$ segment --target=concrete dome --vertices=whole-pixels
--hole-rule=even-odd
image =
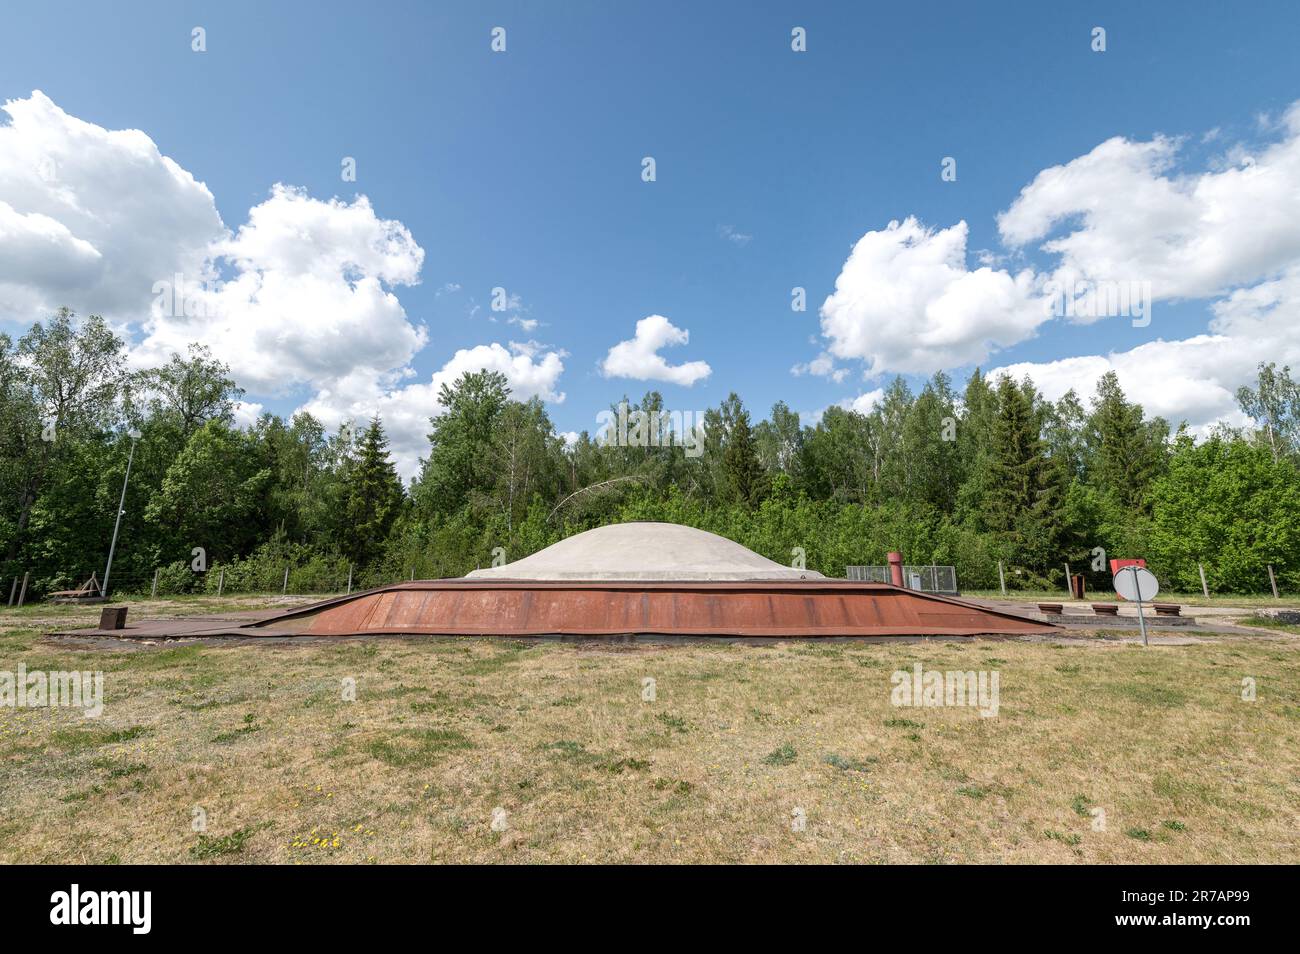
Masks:
[[[768,559],[722,536],[682,525],[653,522],[631,522],[600,527],[572,536],[525,558],[497,567],[480,569],[467,574],[467,578],[510,580],[562,580],[717,581],[825,579],[821,573],[788,567]]]

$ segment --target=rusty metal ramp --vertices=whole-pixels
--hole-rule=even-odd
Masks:
[[[252,631],[265,627],[315,636],[347,636],[373,634],[484,635],[519,636],[568,635],[594,636],[631,634],[760,637],[889,636],[1012,634],[1018,635],[1054,632],[1052,624],[962,601],[885,584],[823,579],[730,581],[559,581],[462,578],[401,583],[289,611],[248,626]]]

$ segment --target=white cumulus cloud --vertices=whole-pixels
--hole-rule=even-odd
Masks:
[[[1294,264],[1282,277],[1237,290],[1211,305],[1213,318],[1206,333],[1183,339],[1150,341],[1131,349],[1046,362],[1021,362],[993,370],[994,376],[1005,371],[1018,380],[1028,374],[1048,399],[1053,401],[1072,388],[1085,399],[1094,390],[1097,379],[1107,371],[1114,371],[1129,398],[1143,405],[1147,412],[1168,418],[1175,427],[1183,420],[1199,432],[1218,422],[1238,426],[1247,423],[1235,400],[1236,388],[1253,381],[1258,364],[1272,362],[1300,369],[1300,263]]]
[[[996,220],[1003,243],[1015,254],[1033,246],[1050,258],[1043,270],[1011,274],[994,266],[1005,257],[987,255],[988,266],[971,272],[966,266],[966,225],[930,232],[912,219],[863,236],[820,312],[827,351],[795,372],[828,373],[834,359],[862,359],[869,374],[930,371],[982,362],[987,355],[1030,337],[1051,317],[1049,288],[1096,288],[1149,284],[1152,301],[1204,301],[1209,319],[1203,333],[1149,341],[1132,348],[1044,361],[1009,363],[993,372],[1031,377],[1050,400],[1072,388],[1086,399],[1103,373],[1114,370],[1127,393],[1151,412],[1202,431],[1215,423],[1245,424],[1234,395],[1238,386],[1252,382],[1258,363],[1271,361],[1300,368],[1300,105],[1263,127],[1273,142],[1228,144],[1199,171],[1179,168],[1183,139],[1160,135],[1144,142],[1112,137],[1081,157],[1038,173]],[[1100,320],[1105,314],[1072,315],[1079,323]],[[1159,328],[1160,308],[1146,314]]]
[[[1061,281],[1150,281],[1153,299],[1205,299],[1211,316],[1206,332],[1179,339],[1150,341],[1131,349],[1044,362],[1021,362],[1002,368],[1017,378],[1028,373],[1051,400],[1072,388],[1086,397],[1101,374],[1113,370],[1128,394],[1151,412],[1202,430],[1216,423],[1245,424],[1234,395],[1238,387],[1251,382],[1261,361],[1300,367],[1300,104],[1295,104],[1272,128],[1279,140],[1255,149],[1236,143],[1206,172],[1177,174],[1175,164],[1180,141],[1162,136],[1143,144],[1112,138],[1082,157],[1039,173],[998,221],[1005,242],[1017,246],[1043,240],[1067,222],[1062,234],[1043,242],[1042,249],[1060,257],[1053,277]]]
[[[966,262],[967,226],[964,220],[947,229],[930,230],[911,216],[902,222],[892,220],[886,229],[868,232],[857,242],[837,278],[834,291],[820,307],[821,325],[831,357],[865,361],[868,375],[890,372],[929,373],[943,368],[983,362],[992,351],[1025,340],[1049,317],[1041,302],[1033,297],[1035,281],[1029,269],[1016,274],[988,267],[969,269]]]
[[[831,378],[836,384],[841,383],[846,379],[850,372],[848,368],[836,366],[833,357],[826,352],[822,352],[810,362],[802,363],[796,363],[791,369],[791,374],[797,377],[807,374]]]
[[[258,396],[279,396],[304,389],[311,395],[302,406],[332,428],[346,420],[382,415],[402,475],[411,477],[427,447],[428,418],[440,412],[438,389],[464,372],[486,368],[504,372],[517,397],[564,401],[558,386],[565,352],[534,343],[484,344],[458,351],[422,383],[410,363],[429,341],[427,328],[409,318],[394,289],[418,283],[425,253],[401,221],[379,217],[367,197],[318,199],[288,185],[276,184],[233,233],[222,223],[211,192],[139,130],[111,131],[71,116],[38,91],[2,106],[9,121],[0,126],[0,318],[26,325],[67,304],[82,313],[100,313],[125,331],[137,366],[160,362],[198,341],[227,363],[250,399],[238,406],[236,421],[247,425],[265,408]],[[527,331],[538,327],[530,318],[516,322]],[[460,286],[449,282],[442,291],[453,294]]]
[[[353,202],[315,200],[299,190],[277,184],[267,200],[251,209],[247,225],[212,246],[212,258],[230,263],[234,275],[218,286],[190,290],[194,309],[173,308],[171,299],[154,303],[136,359],[154,364],[194,340],[205,341],[248,390],[268,395],[363,371],[377,379],[409,362],[427,341],[427,330],[410,322],[392,287],[416,283],[424,254],[402,223],[379,218],[364,195]]]
[[[24,322],[69,305],[96,312],[120,324],[146,314],[153,283],[181,271],[199,282],[210,278],[209,248],[227,234],[208,188],[160,152],[151,139],[139,130],[110,131],[68,115],[39,90],[26,99],[9,100],[0,108],[8,119],[0,125],[0,318]]]
[[[1175,165],[1181,140],[1159,136],[1146,143],[1113,137],[1080,158],[1041,171],[997,220],[1005,244],[1018,248],[1047,238],[1040,248],[1060,257],[1054,275],[1058,281],[1150,281],[1154,299],[1195,298],[1219,295],[1237,285],[1277,276],[1300,256],[1300,107],[1298,103],[1286,113],[1280,125],[1282,139],[1256,150],[1237,145],[1229,152],[1233,165],[1193,174],[1176,174]],[[1065,234],[1048,237],[1065,224]]]
[[[600,367],[604,376],[647,381],[662,381],[688,387],[712,374],[710,366],[704,361],[691,361],[672,366],[658,353],[661,348],[687,344],[689,340],[689,331],[674,326],[667,318],[660,315],[651,315],[636,322],[634,338],[620,342],[610,348]]]

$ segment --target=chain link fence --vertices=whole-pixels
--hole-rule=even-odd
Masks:
[[[955,596],[959,594],[955,567],[934,565],[918,566],[903,565],[903,582],[905,587],[918,591]],[[888,566],[864,566],[846,566],[846,579],[862,582],[889,583],[890,579]]]

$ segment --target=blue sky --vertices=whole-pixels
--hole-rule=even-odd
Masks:
[[[237,230],[280,182],[316,199],[368,197],[376,217],[401,222],[424,253],[417,284],[392,286],[409,323],[427,328],[427,343],[413,350],[406,381],[426,381],[460,349],[514,340],[564,354],[549,406],[560,431],[587,429],[612,398],[658,387],[672,407],[703,409],[735,389],[759,417],[780,397],[805,413],[873,391],[904,366],[864,377],[868,359],[837,355],[838,377],[790,371],[828,348],[817,315],[858,239],[911,216],[932,232],[967,222],[966,265],[989,249],[995,268],[1043,273],[1060,263],[1037,239],[1009,249],[996,220],[1041,171],[1076,160],[1114,136],[1139,144],[1156,136],[1184,137],[1168,176],[1220,170],[1236,148],[1265,149],[1290,135],[1277,124],[1300,93],[1294,46],[1300,13],[1289,3],[940,4],[616,3],[161,3],[28,5],[7,12],[0,35],[0,100],[24,99],[38,88],[66,114],[106,130],[137,129],[210,191],[225,228]],[[1288,260],[1255,262],[1204,288],[1161,290],[1151,324],[1047,322],[990,355],[985,367],[1093,356],[1205,332],[1215,300],[1286,273]],[[705,361],[712,373],[692,386],[603,376],[606,353],[651,314],[689,331],[689,343],[662,350],[668,362]],[[330,385],[316,376],[280,393],[249,393],[266,408],[288,412]],[[488,308],[495,285],[520,298],[516,317],[539,323],[527,330]],[[1048,214],[1052,236],[1078,228],[1069,206]],[[31,322],[11,295],[6,331]],[[807,288],[808,311],[791,312],[791,287]],[[789,48],[794,26],[807,28],[807,53]],[[507,52],[490,51],[490,30],[505,27]],[[344,156],[357,159],[356,183],[339,178]],[[658,181],[641,181],[643,156],[655,157]],[[957,181],[940,180],[942,158],[957,159]],[[195,25],[206,29],[206,53],[190,49]],[[1106,28],[1106,52],[1091,50],[1091,30]],[[1122,191],[1095,201],[1124,204]],[[968,363],[947,366],[963,380]]]

